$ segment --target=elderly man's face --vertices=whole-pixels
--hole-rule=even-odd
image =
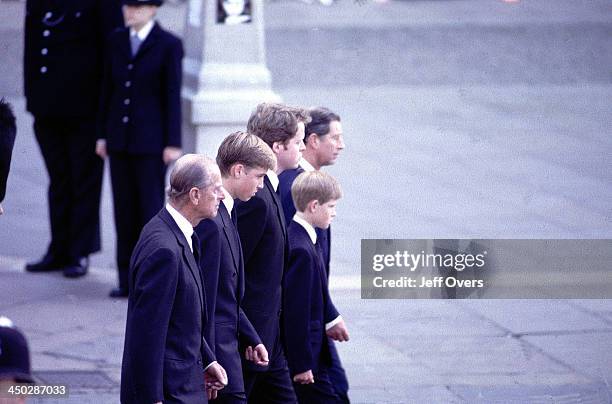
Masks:
[[[220,173],[218,167],[215,167],[215,169],[211,175],[212,184],[207,187],[200,190],[201,194],[197,207],[199,215],[202,219],[216,217],[219,205],[224,198],[224,192]]]

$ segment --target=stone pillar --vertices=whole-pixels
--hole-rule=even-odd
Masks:
[[[260,102],[280,102],[280,97],[271,90],[271,75],[266,66],[265,54],[263,14],[263,0],[248,0],[245,15],[227,17],[217,0],[188,0],[184,38],[185,49],[183,99],[183,139],[186,151],[194,151],[205,154],[213,158],[222,139],[232,132],[238,130],[245,130],[247,121],[253,109]],[[228,4],[237,0],[226,0]]]

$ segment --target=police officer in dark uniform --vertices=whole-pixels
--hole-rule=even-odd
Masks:
[[[51,231],[51,241],[44,257],[38,262],[26,265],[26,270],[33,272],[63,270],[66,277],[78,277],[86,274],[88,266],[88,255],[100,250],[99,209],[103,163],[95,154],[96,131],[95,124],[103,62],[103,47],[106,36],[116,28],[122,25],[119,0],[26,0],[24,67],[24,87],[28,111],[34,115],[34,130],[49,176],[48,200]]]
[[[128,275],[132,251],[145,224],[163,207],[165,198],[165,176],[167,164],[181,156],[181,92],[183,47],[181,40],[163,29],[154,19],[158,7],[162,4],[162,0],[125,0],[123,8],[126,28],[115,31],[108,40],[99,117],[100,121],[96,151],[103,158],[109,154],[117,236],[117,266],[119,274],[119,286],[111,291],[110,297],[128,297]]]

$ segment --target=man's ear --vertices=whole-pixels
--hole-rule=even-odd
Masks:
[[[320,137],[317,133],[313,133],[307,136],[309,137],[306,140],[306,144],[313,148],[318,148],[320,141]]]
[[[244,165],[240,163],[234,163],[230,168],[230,177],[233,178],[237,179],[241,177],[241,175],[246,173]]]
[[[196,187],[192,187],[189,191],[189,198],[191,203],[198,206],[200,197],[200,192],[198,188]]]
[[[272,148],[273,152],[277,155],[280,154],[281,151],[284,150],[284,143],[279,141],[277,141],[273,143]]]

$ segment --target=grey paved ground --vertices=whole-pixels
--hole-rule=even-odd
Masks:
[[[360,5],[344,0],[330,8],[296,2],[267,2],[267,51],[276,89],[288,102],[305,105],[327,104],[342,114],[348,145],[343,157],[330,171],[341,180],[345,192],[334,228],[333,284],[336,303],[349,323],[352,341],[339,347],[352,385],[351,396],[356,403],[492,403],[612,403],[612,300],[360,301],[357,288],[360,238],[612,238],[612,114],[612,4],[607,1],[525,1],[509,4],[499,1],[410,1]],[[70,282],[57,274],[31,276],[22,272],[23,262],[43,254],[48,238],[45,191],[46,177],[20,93],[21,3],[2,1],[0,5],[0,92],[15,104],[20,128],[5,207],[8,213],[0,219],[0,312],[13,318],[26,332],[32,344],[34,369],[43,381],[68,380],[73,387],[70,403],[116,403],[126,304],[105,298],[114,281],[112,205],[106,180],[102,209],[104,251],[93,258],[94,270],[86,279]],[[161,17],[167,25],[180,33],[183,8],[168,6]]]

